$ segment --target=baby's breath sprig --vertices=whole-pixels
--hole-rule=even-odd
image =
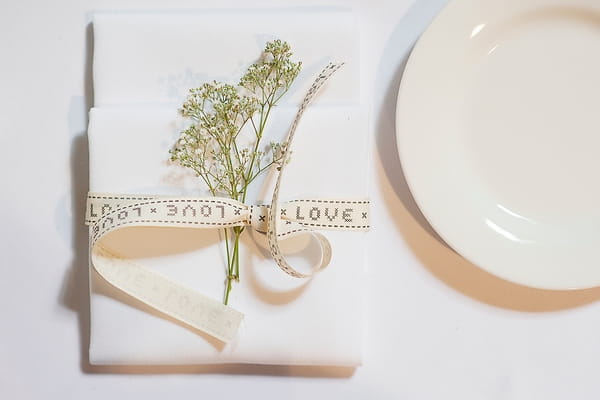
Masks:
[[[262,173],[272,166],[280,166],[284,159],[287,144],[274,142],[264,147],[262,141],[267,121],[272,110],[289,89],[300,71],[302,62],[292,62],[292,52],[288,43],[280,40],[275,40],[267,43],[259,60],[250,66],[237,85],[233,85],[214,81],[190,90],[187,98],[182,107],[182,114],[191,119],[192,124],[182,132],[176,144],[170,152],[172,161],[191,169],[202,179],[213,196],[222,196],[245,202],[249,185]],[[235,227],[230,229],[224,229],[225,244],[227,257],[227,273],[224,304],[228,303],[233,281],[239,281],[239,241],[245,227]],[[248,143],[240,140],[240,134],[245,126],[251,127],[255,137]]]

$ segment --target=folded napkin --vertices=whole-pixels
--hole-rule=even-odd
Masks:
[[[315,105],[309,108],[299,125],[280,195],[282,201],[305,197],[352,198],[366,197],[368,123],[364,107],[360,104],[356,26],[350,12],[339,10],[317,10],[310,12],[260,12],[168,14],[100,14],[94,19],[95,45],[94,61],[95,107],[90,114],[90,192],[142,194],[207,195],[199,179],[182,168],[168,162],[168,152],[183,126],[177,111],[187,89],[212,79],[234,82],[261,51],[266,40],[278,38],[288,41],[304,68],[286,101],[273,112],[265,136],[278,141],[286,135],[300,100],[313,77],[329,60],[346,61],[347,65],[328,82]],[[235,340],[227,345],[174,321],[115,289],[91,268],[91,325],[90,362],[94,364],[169,364],[244,363],[354,366],[360,364],[363,325],[364,233],[352,232],[325,232],[334,250],[331,264],[310,281],[293,278],[279,270],[266,249],[266,240],[261,234],[249,231],[244,237],[240,268],[241,279],[231,291],[230,305],[246,315]],[[220,231],[147,227],[116,231],[104,242],[114,252],[212,298],[222,299],[225,275],[224,252]],[[304,236],[283,244],[291,264],[303,269],[316,262],[315,244]],[[272,175],[254,183],[248,203],[270,202]]]

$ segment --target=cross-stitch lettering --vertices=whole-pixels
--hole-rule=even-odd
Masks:
[[[319,208],[315,207],[313,207],[309,212],[309,217],[314,221],[318,221],[320,217],[321,213]]]
[[[211,207],[207,205],[202,205],[200,209],[200,213],[205,217],[209,217],[212,213],[212,209]]]
[[[102,227],[103,229],[106,228],[107,225],[111,225],[113,222],[113,218],[111,217],[106,217],[103,222]]]
[[[306,219],[306,217],[315,222],[321,221],[325,224],[324,218],[329,222],[336,222],[341,223],[343,221],[347,223],[353,222],[353,218],[354,208],[347,208],[342,211],[341,216],[339,213],[339,209],[334,207],[311,207],[306,215],[306,209],[303,209],[302,206],[296,206],[295,220],[300,222]]]
[[[104,204],[101,209],[101,215],[105,215],[104,214],[111,211],[112,209],[110,205],[108,204]]]
[[[338,214],[338,208],[334,208],[334,213],[333,215],[329,215],[330,211],[329,212],[329,208],[325,208],[324,213],[328,220],[332,222],[333,221],[337,218]]]
[[[193,216],[195,217],[196,215],[196,210],[189,204],[185,206],[182,211],[184,217],[185,216],[186,216],[187,211],[190,210],[191,210]]]
[[[351,208],[347,208],[343,211],[342,216],[345,222],[353,222],[352,214],[351,214],[354,210]]]

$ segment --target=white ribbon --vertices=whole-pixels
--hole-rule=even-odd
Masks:
[[[162,275],[124,259],[110,252],[102,243],[102,238],[112,231],[137,226],[154,226],[210,229],[249,225],[259,232],[267,234],[270,252],[277,265],[289,275],[300,278],[306,278],[328,265],[332,254],[331,246],[325,236],[312,230],[316,229],[357,231],[369,229],[369,201],[364,199],[355,200],[337,199],[298,199],[279,205],[279,190],[286,161],[283,162],[278,174],[271,205],[247,205],[232,199],[213,197],[193,197],[89,193],[86,214],[86,224],[90,225],[90,250],[92,265],[101,276],[114,286],[133,297],[169,316],[225,342],[232,341],[244,316],[232,308],[170,280]],[[320,245],[322,254],[320,262],[310,273],[299,272],[287,262],[279,247],[279,240],[284,237],[301,233],[311,234]],[[319,75],[309,90],[290,128],[287,140],[289,150],[297,126],[303,113],[324,83],[341,65],[329,64]]]

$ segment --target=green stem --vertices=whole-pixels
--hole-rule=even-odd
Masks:
[[[227,281],[224,298],[224,304],[227,305],[229,300],[229,295],[231,291],[233,281],[239,281],[239,244],[241,235],[244,230],[244,227],[233,227],[233,244],[232,249],[229,245],[226,239],[227,263]]]
[[[231,284],[232,284],[232,280],[228,277],[225,291],[225,295],[224,302],[223,300],[224,305],[228,305],[229,297],[230,292],[232,287]]]
[[[233,274],[235,277],[235,279],[239,281],[240,276],[239,267],[239,256],[240,252],[239,250],[240,246],[239,246],[241,235],[244,230],[244,227],[233,227],[234,231],[236,235],[235,237],[234,248],[234,260],[232,261],[234,265],[233,268]]]
[[[267,107],[266,115],[264,111],[264,104],[261,108],[261,119],[259,125],[257,133],[257,139],[252,152],[252,157],[244,178],[245,184],[244,192],[242,196],[242,202],[245,202],[246,196],[246,189],[249,184],[251,180],[252,172],[254,168],[254,164],[256,160],[256,155],[259,148],[262,137],[268,116],[269,116],[272,106],[269,102]]]
[[[226,249],[227,259],[227,263],[228,269],[231,262],[230,250],[229,246],[228,229],[226,228],[223,229],[224,233],[225,243]]]
[[[231,283],[230,274],[231,258],[232,260],[231,253],[229,243],[228,232],[228,228],[224,228],[225,244],[226,248],[227,262],[227,266],[226,270],[227,274],[227,281],[225,290],[224,299],[223,301],[226,306],[228,303],[229,298],[229,294],[231,290]]]

